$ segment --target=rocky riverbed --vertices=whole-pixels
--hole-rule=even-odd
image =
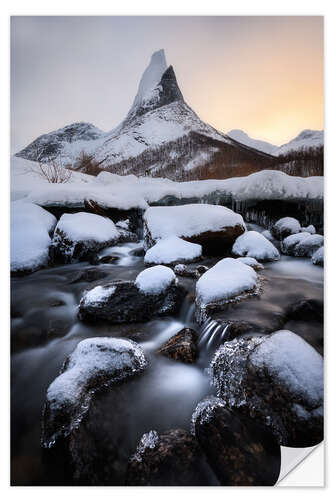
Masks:
[[[123,238],[131,242],[100,243],[91,255],[92,244],[80,247],[82,262],[72,258],[71,243],[66,239],[66,266],[59,262],[35,272],[12,278],[12,335],[12,483],[19,485],[221,485],[267,485],[277,483],[280,469],[280,446],[310,446],[322,440],[323,271],[322,266],[312,264],[310,253],[322,248],[322,239],[299,238],[300,257],[289,251],[282,255],[283,243],[294,232],[312,236],[312,228],[295,227],[295,221],[284,221],[269,233],[259,226],[245,224],[230,211],[227,227],[237,226],[237,233],[228,229],[231,239],[225,238],[219,251],[215,213],[210,214],[215,237],[208,239],[203,229],[203,240],[182,233],[183,225],[168,227],[165,238],[174,230],[173,253],[165,244],[154,255],[155,262],[147,262],[145,255],[157,245],[155,239],[159,226],[155,221],[152,207],[143,242],[124,224],[111,227],[112,236],[121,229]],[[298,372],[291,377],[285,376],[295,359],[296,351],[314,371],[307,377],[308,368],[297,360]],[[278,396],[274,403],[268,398],[271,387]],[[271,357],[275,349],[282,353],[279,358]]]

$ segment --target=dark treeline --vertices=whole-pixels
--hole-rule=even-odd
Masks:
[[[118,163],[108,164],[107,158],[103,164],[103,169],[122,175],[133,174],[139,176],[145,175],[153,177],[165,177],[177,181],[183,181],[214,178],[219,179],[246,175],[267,168],[274,168],[278,160],[275,158],[247,147],[242,147],[238,143],[230,144],[210,138],[195,132],[191,133],[176,140],[171,141],[160,147],[147,150],[137,156]]]
[[[290,175],[303,176],[303,177],[314,176],[321,176],[324,172],[324,147],[322,146],[303,148],[296,151],[291,151],[284,155],[280,155],[278,158],[280,163],[279,169]]]

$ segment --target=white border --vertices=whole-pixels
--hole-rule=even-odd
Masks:
[[[1,430],[1,486],[6,497],[14,497],[21,495],[35,499],[47,495],[50,500],[64,494],[83,499],[97,494],[106,496],[146,498],[151,496],[168,497],[175,494],[192,497],[206,495],[208,491],[211,496],[242,494],[256,499],[262,495],[267,496],[267,488],[224,488],[167,488],[70,488],[33,488],[9,488],[9,467],[8,463],[9,449],[9,415],[7,410],[9,398],[9,345],[8,340],[9,322],[8,318],[9,302],[8,286],[9,280],[8,264],[9,260],[9,249],[5,242],[9,240],[8,206],[9,200],[9,61],[9,15],[200,15],[325,15],[326,89],[332,89],[330,54],[332,35],[332,27],[330,9],[332,2],[327,0],[308,1],[292,0],[281,0],[272,2],[255,0],[235,0],[226,2],[205,0],[201,2],[173,0],[162,2],[144,0],[100,1],[89,2],[61,0],[50,2],[30,0],[28,2],[13,0],[2,2],[1,9],[0,41],[1,59],[1,149],[1,214],[2,230],[1,261],[1,281],[2,285],[1,308],[2,326],[0,350],[2,356],[1,363],[2,375],[0,379],[4,386],[2,393]],[[333,167],[330,163],[330,134],[328,116],[330,95],[326,92],[326,213],[326,219],[330,219],[331,213],[330,199],[333,193],[332,176],[329,171]],[[328,488],[315,490],[303,488],[298,490],[303,499],[329,493],[330,481],[328,476]],[[330,273],[330,234],[326,238],[326,292],[328,291],[327,280]],[[326,357],[333,355],[327,353],[330,332],[326,326]],[[317,458],[312,465],[313,469],[322,467],[322,460]],[[270,494],[281,494],[281,488],[269,488]],[[284,488],[284,495],[295,495],[297,491]],[[326,325],[330,317],[330,307],[326,307]],[[330,470],[331,460],[326,460],[326,470]],[[303,485],[307,484],[307,471],[303,477]],[[326,407],[330,402],[326,390]],[[328,294],[325,303],[329,305]],[[298,476],[297,481],[299,486],[301,480]],[[329,415],[326,410],[326,423]],[[326,425],[326,438],[329,431]],[[327,365],[326,376],[327,381],[328,369]]]

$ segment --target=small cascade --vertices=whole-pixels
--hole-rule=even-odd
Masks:
[[[184,300],[179,314],[179,319],[184,325],[189,327],[193,325],[195,321],[194,318],[195,307],[195,303],[194,303],[189,295],[187,295]]]
[[[219,345],[224,343],[228,338],[229,324],[222,324],[210,318],[208,318],[203,324],[199,335],[198,344],[199,348],[207,350],[216,349]]]

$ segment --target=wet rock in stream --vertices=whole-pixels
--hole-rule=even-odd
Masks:
[[[207,465],[205,457],[200,448],[195,438],[189,433],[182,429],[173,429],[160,434],[153,430],[143,435],[136,450],[135,454],[131,456],[128,465],[126,480],[126,485],[131,486],[188,486],[205,485],[210,484],[212,473]]]
[[[196,408],[192,417],[193,432],[207,458],[208,462],[223,486],[270,486],[275,484],[279,476],[281,461],[280,445],[272,433],[267,427],[256,422],[248,416],[247,417],[239,412],[227,408],[224,401],[218,398],[210,396],[199,403]]]
[[[106,433],[101,440],[96,443],[96,433],[104,428],[95,424],[100,420],[105,420],[105,416],[92,415],[100,409],[99,405],[94,406],[96,395],[109,389],[116,392],[121,391],[121,384],[144,371],[147,365],[145,356],[140,346],[131,340],[112,338],[90,338],[80,342],[74,351],[66,360],[60,374],[52,383],[48,389],[43,415],[42,436],[42,442],[45,464],[50,468],[61,460],[63,464],[64,476],[73,477],[78,484],[112,484],[118,480],[120,466],[118,462],[118,455],[122,453],[120,443],[114,441],[120,438]],[[117,419],[121,417],[123,410],[119,407],[115,413]]]
[[[157,352],[160,354],[176,361],[180,361],[186,363],[193,363],[196,359],[198,355],[197,344],[197,333],[190,328],[183,328],[182,330],[168,340]]]
[[[323,360],[321,355],[302,339],[291,331],[282,330],[267,336],[255,336],[237,339],[226,343],[217,350],[211,363],[211,379],[217,389],[217,393],[231,410],[235,408],[254,418],[258,422],[269,426],[281,445],[295,447],[308,447],[319,443],[323,438]]]
[[[84,321],[95,322],[103,320],[112,323],[139,322],[147,321],[154,317],[164,316],[177,313],[180,309],[184,298],[187,292],[182,286],[175,282],[171,283],[166,287],[156,293],[145,293],[132,281],[125,281],[115,280],[105,286],[96,288],[87,292],[80,301],[79,312],[79,318]]]

